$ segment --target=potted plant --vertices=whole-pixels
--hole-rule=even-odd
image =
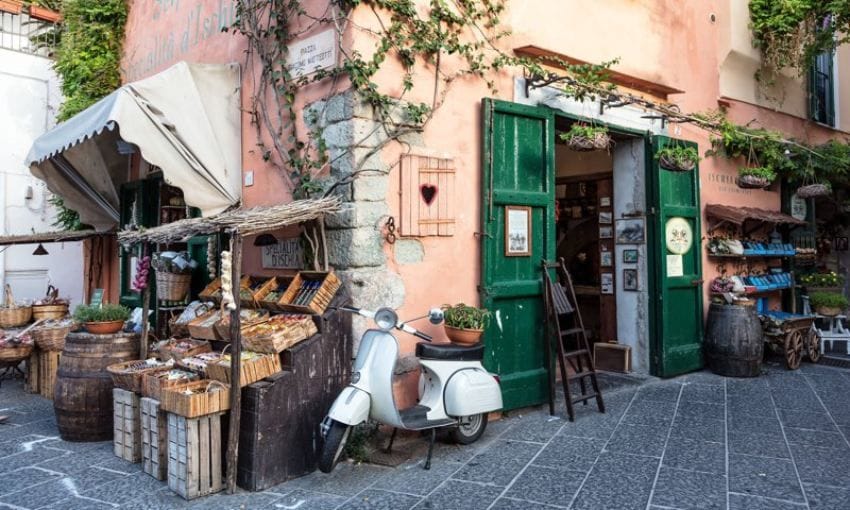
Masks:
[[[662,168],[673,171],[690,171],[695,168],[700,159],[699,154],[696,148],[683,146],[683,145],[674,144],[668,145],[662,148],[656,153],[655,158],[659,163]]]
[[[76,308],[74,312],[74,319],[83,324],[88,332],[94,334],[112,334],[116,333],[122,329],[125,321],[130,317],[130,310],[122,305],[112,304],[105,304],[101,306],[85,305],[81,305]]]
[[[844,276],[840,275],[833,271],[828,272],[823,272],[807,274],[799,277],[799,282],[806,287],[807,291],[811,293],[816,292],[834,292],[839,291],[844,285]]]
[[[29,12],[30,17],[51,23],[58,23],[62,21],[62,16],[60,13],[48,8],[42,7],[35,5],[30,5]]]
[[[737,183],[738,187],[746,189],[758,189],[765,188],[771,184],[776,178],[776,174],[770,167],[763,167],[756,166],[752,167],[739,167]]]
[[[810,304],[818,314],[831,317],[841,314],[849,305],[848,299],[841,294],[828,292],[814,292],[809,295]]]
[[[590,151],[607,150],[611,144],[611,140],[607,127],[601,126],[595,126],[578,122],[574,122],[569,131],[560,135],[562,140],[566,141],[569,148],[575,151]]]
[[[469,306],[463,303],[460,303],[453,306],[447,305],[443,307],[445,319],[445,330],[447,335],[452,342],[461,345],[473,345],[479,342],[484,330],[489,323],[490,312],[485,309],[481,309],[473,306]]]

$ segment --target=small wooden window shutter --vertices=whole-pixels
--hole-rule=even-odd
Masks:
[[[455,167],[453,159],[437,158],[412,155],[406,155],[401,157],[400,168],[400,235],[405,236],[453,236],[455,229],[455,206],[454,202],[455,186]]]

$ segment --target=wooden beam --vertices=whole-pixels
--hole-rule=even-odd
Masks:
[[[240,295],[241,291],[240,282],[242,247],[243,241],[238,231],[231,231],[230,248],[232,259],[232,271],[233,293],[236,307],[230,315],[231,362],[230,417],[227,450],[227,491],[231,494],[235,493],[238,461],[238,446],[240,431],[241,399],[241,389],[240,385],[241,375],[241,329],[240,320],[241,302]]]
[[[617,85],[649,94],[667,100],[668,95],[684,93],[684,91],[666,85],[613,70],[607,70],[608,81]],[[532,45],[515,48],[513,52],[519,56],[539,59],[541,64],[562,69],[566,68],[559,61],[572,65],[585,65],[590,63],[583,60]]]

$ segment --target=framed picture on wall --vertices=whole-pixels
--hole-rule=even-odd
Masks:
[[[599,214],[598,222],[601,224],[612,224],[613,222],[613,213],[609,211],[600,211]]]
[[[505,206],[505,256],[511,257],[516,256],[531,256],[530,238],[532,228],[531,223],[531,207],[525,206]]]
[[[616,244],[645,244],[645,223],[644,218],[628,218],[626,219],[620,219],[616,220]]]
[[[604,294],[609,294],[609,295],[614,293],[614,282],[613,273],[603,273],[600,275],[601,293]]]
[[[623,286],[624,290],[631,291],[635,291],[639,290],[638,279],[638,274],[637,269],[623,269]]]
[[[613,238],[614,233],[613,232],[613,228],[610,226],[601,226],[603,227],[599,227],[599,238],[602,239],[609,239]]]
[[[623,251],[623,263],[638,263],[638,250],[634,249],[627,249]]]
[[[611,205],[611,197],[607,196],[603,196],[605,197],[600,197],[600,199],[599,203],[600,207],[610,207]]]
[[[600,251],[600,267],[613,267],[613,252],[609,251]]]

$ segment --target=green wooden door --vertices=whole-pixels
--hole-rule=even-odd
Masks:
[[[648,256],[650,260],[650,288],[653,320],[651,325],[652,337],[651,369],[654,376],[670,377],[702,368],[703,314],[702,260],[698,168],[688,172],[671,171],[660,167],[654,156],[658,149],[674,142],[668,137],[657,136],[647,139],[647,202],[649,213],[647,222],[648,238]],[[677,141],[675,143],[696,148],[693,142]]]
[[[482,269],[480,290],[482,303],[492,314],[492,320],[485,333],[485,367],[500,375],[505,410],[542,403],[548,401],[547,362],[544,355],[542,284],[541,260],[554,258],[555,249],[554,198],[554,116],[549,110],[486,99],[484,103],[482,233]],[[506,244],[506,206],[526,207],[530,218],[527,255],[508,256]],[[514,218],[524,214],[521,208]]]

